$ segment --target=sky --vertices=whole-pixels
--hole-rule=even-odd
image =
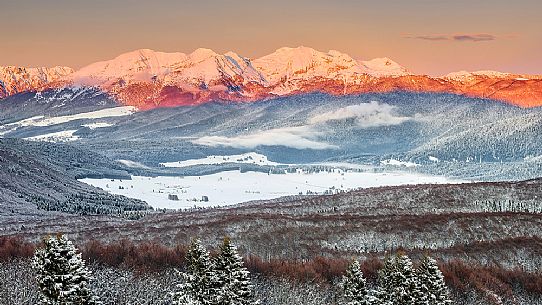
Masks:
[[[0,0],[0,66],[51,66],[62,65],[79,68],[96,61],[111,59],[122,53],[138,49],[147,48],[159,51],[189,53],[200,47],[209,48],[221,54],[230,50],[251,59],[268,54],[281,47],[308,46],[321,51],[338,50],[358,59],[388,57],[418,74],[440,75],[461,70],[493,70],[525,74],[542,74],[542,0],[452,0],[381,0],[375,1],[353,0],[164,0],[143,1],[127,0]]]

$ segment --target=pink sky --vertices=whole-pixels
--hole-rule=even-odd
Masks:
[[[39,66],[65,65],[78,68],[93,62],[112,58],[124,52],[142,48],[148,48],[161,51],[175,51],[188,53],[199,47],[209,48],[221,53],[231,50],[251,58],[262,56],[284,46],[309,46],[321,51],[336,49],[357,58],[389,57],[416,73],[439,75],[454,71],[487,69],[528,74],[542,74],[542,22],[540,18],[542,2],[537,0],[480,0],[476,1],[412,0],[408,1],[396,0],[367,1],[279,0],[272,1],[224,0],[175,1],[171,0],[141,1],[127,0],[108,1],[54,0],[48,1],[34,0],[0,0],[0,26],[3,30],[0,48],[0,65]]]

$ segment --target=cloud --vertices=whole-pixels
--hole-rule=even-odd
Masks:
[[[435,41],[450,40],[450,37],[445,35],[420,35],[418,36],[405,36],[405,38],[418,39],[424,40]]]
[[[201,145],[214,147],[221,146],[250,149],[260,146],[283,146],[298,149],[312,149],[316,150],[333,149],[339,148],[338,146],[320,141],[321,138],[333,133],[333,129],[323,125],[333,121],[350,120],[354,120],[353,128],[366,128],[384,126],[398,125],[413,118],[397,116],[393,114],[395,107],[387,104],[382,104],[375,101],[372,102],[349,106],[310,117],[305,125],[293,127],[276,128],[267,130],[260,131],[250,134],[232,137],[218,136],[204,136],[191,142]]]
[[[460,41],[472,41],[476,42],[483,41],[488,41],[495,40],[498,38],[494,35],[488,34],[460,34],[458,35],[454,35],[452,36],[453,40]]]
[[[455,41],[464,42],[468,41],[473,42],[492,41],[497,39],[498,37],[495,35],[484,33],[477,34],[440,34],[418,35],[404,35],[405,38],[425,40],[432,41]]]
[[[282,146],[300,149],[313,149],[317,150],[330,149],[335,149],[339,147],[323,142],[316,141],[319,137],[325,135],[325,133],[313,129],[312,126],[300,126],[298,127],[293,127],[279,128],[261,131],[251,134],[233,137],[213,136],[206,136],[193,141],[196,144],[215,147],[216,146],[225,146],[229,147],[253,149],[259,146]]]
[[[392,113],[395,107],[387,104],[381,104],[375,101],[371,101],[373,102],[349,106],[314,116],[309,121],[310,124],[314,124],[325,123],[330,121],[351,119],[355,119],[358,127],[363,128],[396,125],[401,124],[411,118],[396,116]]]

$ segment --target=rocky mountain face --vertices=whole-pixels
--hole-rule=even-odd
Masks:
[[[2,98],[22,92],[29,91],[38,91],[43,89],[49,85],[62,78],[72,74],[74,70],[68,67],[61,67],[59,66],[51,68],[39,67],[41,68],[29,68],[21,67],[8,66],[4,67],[0,67],[0,98]]]
[[[348,55],[334,50],[325,53],[306,47],[277,49],[274,53],[253,60],[231,52],[220,54],[208,49],[198,49],[189,54],[179,53],[166,53],[143,49],[123,54],[111,60],[93,63],[76,71],[66,67],[44,68],[26,68],[6,67],[0,68],[0,98],[27,91],[40,91],[46,88],[62,88],[70,86],[96,87],[112,96],[122,104],[147,109],[162,107],[199,104],[215,100],[223,100],[237,102],[247,102],[279,96],[285,96],[313,92],[322,92],[338,95],[378,92],[405,91],[416,92],[444,92],[505,101],[523,107],[533,107],[542,105],[542,76],[520,75],[492,71],[458,72],[439,77],[413,74],[397,63],[385,57],[366,61],[354,59]]]

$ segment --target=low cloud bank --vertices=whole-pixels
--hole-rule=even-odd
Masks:
[[[367,128],[384,126],[399,125],[413,118],[397,116],[393,112],[395,107],[387,104],[383,104],[373,101],[374,102],[348,106],[332,111],[316,115],[308,119],[307,124],[302,126],[278,128],[261,131],[250,134],[232,137],[218,136],[206,136],[192,141],[196,144],[215,147],[218,146],[251,149],[261,146],[283,146],[298,149],[312,149],[316,150],[333,149],[340,147],[319,140],[333,132],[331,128],[325,128],[327,123],[334,121],[349,120],[354,119],[355,123],[354,128]]]
[[[395,107],[387,104],[383,104],[373,101],[372,102],[363,104],[349,106],[333,111],[314,116],[309,121],[310,124],[314,124],[325,123],[331,121],[351,119],[355,119],[358,127],[363,128],[397,125],[402,123],[410,119],[409,117],[402,117],[392,114]]]
[[[309,126],[302,126],[298,127],[291,127],[266,130],[251,134],[234,137],[212,136],[208,136],[197,139],[192,143],[208,146],[223,146],[239,148],[246,148],[251,149],[260,146],[282,146],[300,149],[317,149],[317,150],[338,148],[337,146],[322,142],[317,141],[317,138],[324,135],[324,133],[313,129]]]

